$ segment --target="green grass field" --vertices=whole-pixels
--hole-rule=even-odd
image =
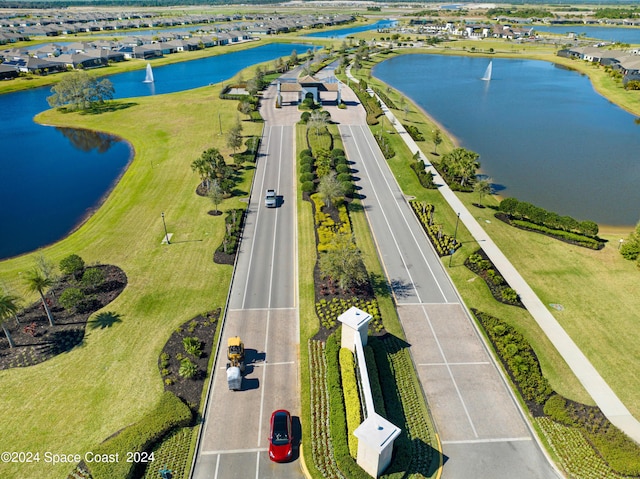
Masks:
[[[617,252],[618,239],[626,236],[625,232],[602,234],[610,242],[600,252],[573,246],[537,234],[524,232],[508,226],[493,218],[492,209],[478,209],[471,204],[480,200],[476,193],[457,194],[534,289],[545,304],[560,304],[565,309],[551,311],[634,415],[640,417],[640,402],[635,393],[640,386],[640,378],[635,373],[640,365],[640,357],[634,353],[636,344],[640,337],[635,326],[640,299],[640,274],[633,262],[626,261]],[[533,345],[541,361],[543,369],[555,390],[569,398],[588,404],[594,403],[528,313],[495,302],[482,282],[473,280],[474,276],[462,264],[463,259],[478,246],[462,226],[457,233],[464,243],[463,249],[454,256],[450,272],[467,305],[486,311],[518,327]],[[414,173],[406,165],[410,154],[399,137],[393,133],[389,139],[397,154],[389,163],[405,193],[436,204],[436,220],[445,224],[445,231],[452,235],[455,225],[455,214],[437,192],[425,190],[420,186]],[[419,144],[423,152],[436,162],[439,156],[433,154],[434,146],[429,133],[438,125],[412,104],[408,114],[397,109],[394,113],[403,123],[415,125],[423,131],[426,141]],[[637,109],[634,102],[636,96],[610,84],[619,101],[632,99],[622,105],[631,111]],[[370,84],[378,84],[396,103],[401,97],[378,80],[369,77],[365,69],[358,74]],[[583,63],[601,85],[609,82],[602,71]],[[439,155],[444,154],[455,145],[446,139],[438,148]],[[493,197],[482,200],[487,205],[497,206],[499,200]]]
[[[50,110],[38,116],[40,122],[98,129],[129,139],[137,156],[103,206],[76,232],[49,248],[0,263],[0,282],[21,294],[25,291],[19,276],[33,266],[36,255],[41,254],[55,263],[71,253],[78,253],[87,263],[98,262],[116,264],[125,270],[129,281],[127,288],[107,309],[118,313],[122,322],[111,328],[89,332],[83,344],[70,352],[37,366],[0,372],[0,400],[6,409],[0,420],[0,450],[32,451],[82,454],[118,430],[136,421],[156,403],[162,390],[162,383],[157,367],[158,354],[176,326],[199,313],[225,305],[232,267],[213,264],[213,253],[222,240],[224,217],[206,214],[214,206],[209,199],[196,196],[195,191],[199,179],[189,166],[206,148],[216,146],[228,157],[225,138],[213,122],[211,112],[233,105],[218,99],[219,87],[206,87],[177,94],[130,99],[117,104],[130,103],[130,107],[98,115],[64,114]],[[68,465],[53,466],[42,463],[35,465],[8,464],[3,466],[3,477],[61,477],[72,468]],[[248,196],[253,169],[241,172],[238,188]],[[260,134],[261,123],[243,122],[244,135]],[[171,245],[160,245],[164,234],[161,212],[165,215],[168,230],[173,236]],[[237,197],[220,204],[222,210],[242,206]],[[225,133],[236,120],[235,115],[224,115],[222,128]]]

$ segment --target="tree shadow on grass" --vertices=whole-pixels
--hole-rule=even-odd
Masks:
[[[100,329],[106,329],[112,327],[114,324],[122,322],[121,315],[115,312],[102,312],[97,315],[91,320],[87,323],[88,327],[93,330]]]
[[[126,109],[138,105],[138,103],[132,102],[107,102],[107,103],[96,105],[86,110],[81,111],[80,114],[85,115],[95,115],[110,112],[118,111]]]

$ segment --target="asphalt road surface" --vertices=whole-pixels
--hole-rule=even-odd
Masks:
[[[342,125],[340,130],[348,157],[353,163],[354,175],[359,178],[360,194],[364,196],[363,203],[383,265],[394,294],[399,314],[419,377],[443,445],[444,457],[443,477],[447,479],[547,479],[561,476],[549,462],[533,436],[529,426],[462,303],[441,261],[437,256],[394,178],[368,127],[364,125]]]
[[[294,131],[292,126],[277,123],[270,113],[264,128],[244,232],[230,295],[229,307],[222,335],[222,341],[215,369],[193,476],[197,479],[302,478],[298,444],[301,436],[298,374],[299,362],[299,336],[297,298],[297,252],[294,159]],[[294,420],[294,459],[286,464],[272,463],[268,457],[269,420],[272,412],[280,408],[290,410]],[[241,391],[229,391],[226,381],[226,338],[239,335],[245,344],[247,367]],[[265,189],[275,189],[277,193],[277,208],[266,208],[264,202]]]

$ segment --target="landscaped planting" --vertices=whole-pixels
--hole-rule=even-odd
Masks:
[[[347,439],[348,432],[340,370],[339,359],[340,344],[336,332],[327,339],[325,350],[327,365],[327,373],[326,377],[330,404],[330,432],[337,466],[344,476],[350,479],[370,479],[370,476],[362,469],[357,464],[350,454]]]
[[[233,264],[235,260],[235,256],[239,244],[239,240],[243,225],[245,213],[245,209],[238,208],[228,211],[225,220],[225,233],[222,244],[217,248],[214,254],[214,262],[221,264]]]
[[[628,479],[632,476],[621,475],[612,470],[577,428],[565,426],[545,417],[535,418],[535,423],[537,424],[553,450],[564,470],[572,477],[583,479]]]
[[[568,216],[562,216],[526,202],[520,201],[514,198],[507,198],[500,202],[500,214],[496,214],[497,218],[522,229],[541,233],[569,243],[598,250],[604,248],[604,241],[597,237],[599,229],[597,224],[592,221],[580,221]]]
[[[339,222],[334,221],[330,214],[322,210],[325,205],[323,200],[317,193],[310,197],[314,204],[315,222],[318,241],[318,252],[326,251],[336,234],[341,233],[351,234],[351,226],[345,202],[337,206]]]
[[[93,479],[112,479],[117,478],[132,479],[136,471],[137,462],[126,462],[127,453],[142,453],[149,450],[155,444],[166,434],[176,427],[186,426],[192,419],[191,410],[176,396],[170,392],[165,392],[162,396],[159,404],[137,423],[123,430],[114,437],[99,445],[93,451],[97,456],[115,454],[124,459],[118,462],[91,462],[90,469]]]
[[[370,338],[369,343],[374,352],[387,414],[386,418],[403,430],[395,442],[396,449],[393,462],[382,477],[391,478],[416,477],[430,477],[438,466],[436,440],[433,432],[428,426],[427,411],[406,343],[394,336],[388,335],[382,338]]]
[[[335,298],[328,301],[325,299],[320,299],[316,304],[316,311],[323,327],[327,329],[333,329],[337,324],[339,316],[352,307],[355,307],[370,314],[373,317],[369,324],[370,331],[380,332],[383,328],[382,318],[378,306],[377,299],[366,300],[355,297],[349,298]]]
[[[469,256],[465,262],[466,266],[485,281],[493,296],[496,300],[506,304],[522,307],[524,307],[520,300],[516,291],[511,288],[500,274],[493,264],[482,250],[477,250],[479,251]]]
[[[142,479],[158,479],[160,469],[167,469],[171,471],[172,477],[177,479],[187,477],[190,468],[189,451],[192,439],[194,429],[189,427],[185,427],[177,429],[168,435],[164,441],[153,449],[154,461],[149,463]]]
[[[416,174],[420,183],[424,188],[429,189],[435,189],[436,186],[433,180],[433,173],[426,171],[426,166],[423,160],[419,160],[410,163],[410,167]]]
[[[326,373],[327,367],[324,346],[325,342],[310,340],[309,345],[310,391],[311,407],[311,420],[312,456],[316,467],[322,474],[325,479],[344,479],[335,462],[330,432],[329,405],[329,397]]]
[[[358,448],[358,439],[353,433],[362,422],[362,418],[361,414],[362,408],[360,401],[358,384],[356,376],[355,365],[353,354],[348,348],[341,348],[339,355],[343,391],[345,403],[347,426],[347,434],[349,453],[354,459],[357,458]]]
[[[534,414],[539,415],[540,411],[539,405],[544,404],[551,395],[553,391],[548,382],[541,371],[537,357],[528,342],[518,331],[499,319],[479,311],[471,309],[484,329],[504,366],[529,407]]]
[[[416,215],[420,221],[430,240],[439,256],[442,257],[450,254],[461,246],[452,236],[444,234],[442,225],[435,222],[434,218],[435,210],[433,205],[422,201],[414,201],[410,203]]]

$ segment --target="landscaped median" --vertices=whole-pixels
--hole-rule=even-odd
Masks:
[[[340,194],[333,198],[326,183],[334,170],[346,164],[344,180],[350,177],[348,162],[343,162],[343,153],[337,129],[332,125],[320,127],[300,125],[297,130],[298,170],[302,193],[298,200],[300,294],[301,342],[309,345],[301,350],[302,408],[303,438],[305,462],[313,477],[370,477],[356,464],[357,446],[352,433],[360,423],[361,399],[354,392],[353,354],[347,350],[340,351],[337,317],[354,305],[370,313],[374,319],[369,325],[370,343],[376,346],[366,348],[367,363],[376,402],[376,411],[401,427],[402,433],[396,441],[394,460],[382,477],[402,477],[408,473],[413,477],[433,477],[439,466],[439,447],[434,429],[426,407],[393,304],[362,208],[358,200],[350,196],[345,200]],[[340,264],[355,272],[365,267],[365,276],[357,275],[358,281],[353,284],[343,269],[336,268],[329,259],[339,251]],[[358,257],[361,261],[354,263],[349,260]]]

